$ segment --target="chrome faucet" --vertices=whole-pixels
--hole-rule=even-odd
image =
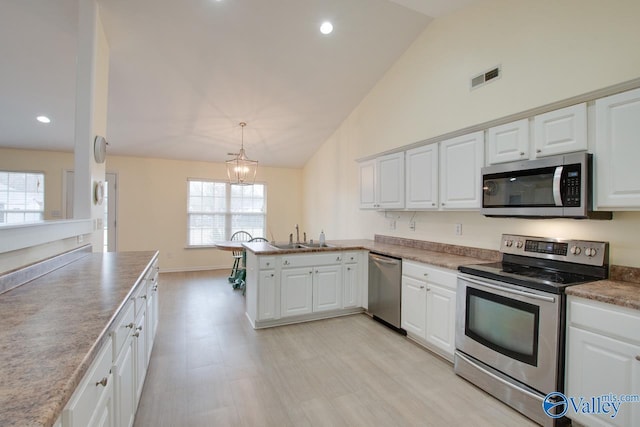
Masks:
[[[296,243],[300,244],[299,231],[299,227],[297,223],[295,227],[296,231]]]

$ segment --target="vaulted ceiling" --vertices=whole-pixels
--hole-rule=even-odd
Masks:
[[[108,123],[109,154],[222,162],[239,149],[241,133],[238,123],[245,120],[244,143],[248,156],[270,166],[300,167],[336,129],[422,31],[434,19],[475,0],[98,0],[101,17],[110,48]],[[73,151],[73,131],[75,80],[75,52],[78,0],[4,0],[0,5],[0,53],[3,65],[0,72],[0,146]],[[324,36],[318,29],[323,21],[332,21],[334,32]],[[52,117],[48,126],[34,120],[39,113]]]

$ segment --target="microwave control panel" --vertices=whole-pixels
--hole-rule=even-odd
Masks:
[[[573,164],[565,167],[564,190],[563,205],[567,207],[576,207],[580,206],[581,194],[581,170],[580,164]]]

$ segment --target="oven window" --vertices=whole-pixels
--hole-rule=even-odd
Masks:
[[[467,309],[465,327],[465,335],[496,351],[512,358],[537,367],[539,316],[539,306],[498,295],[473,288],[467,286],[466,303]]]

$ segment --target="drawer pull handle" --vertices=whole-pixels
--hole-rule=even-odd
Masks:
[[[153,291],[157,291],[158,288],[156,284],[152,289]]]
[[[636,360],[640,361],[640,355],[638,355],[634,358],[636,358]]]
[[[138,326],[137,328],[136,326],[136,331],[140,331],[144,328],[142,326]]]
[[[132,322],[130,323],[126,325],[125,324],[125,328],[130,328],[130,329],[134,328],[135,324]]]
[[[422,285],[421,284],[420,289],[424,289],[425,287],[426,286]]]
[[[428,276],[428,273],[424,273],[423,276],[426,277]]]
[[[96,386],[100,386],[106,387],[108,382],[108,378],[106,376],[99,381],[95,383]]]
[[[138,333],[140,332],[136,332],[133,334],[133,338],[134,337],[138,338],[140,334]]]
[[[139,298],[144,299],[148,298],[147,297],[147,295],[143,295]]]

